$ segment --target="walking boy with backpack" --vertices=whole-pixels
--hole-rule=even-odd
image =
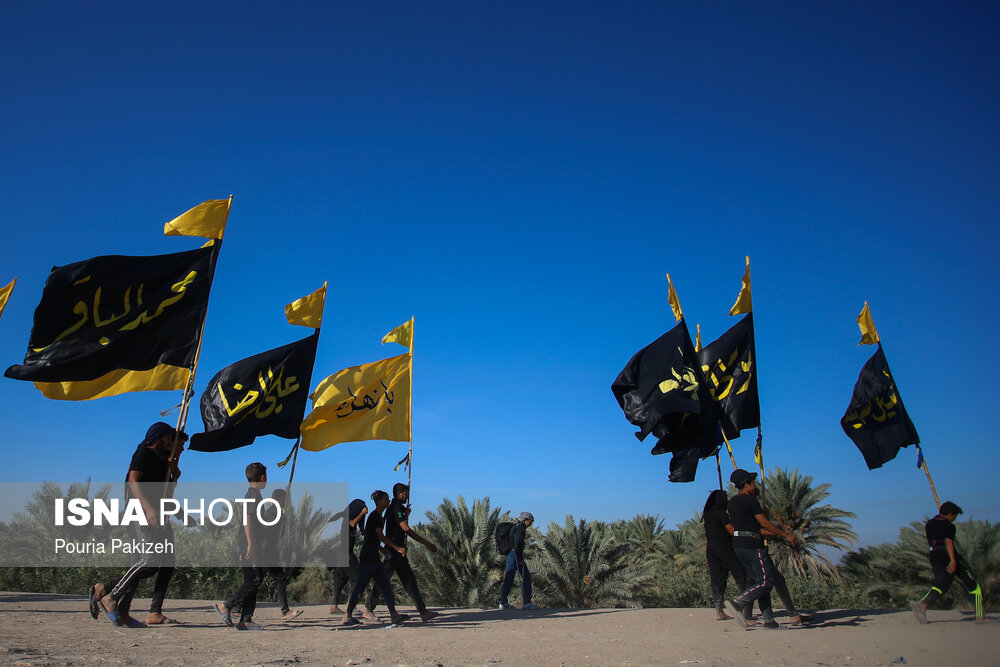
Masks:
[[[505,576],[500,599],[499,609],[504,610],[512,608],[508,601],[510,591],[513,585],[515,572],[521,574],[522,608],[527,610],[538,609],[539,606],[531,602],[532,594],[531,575],[524,560],[524,546],[527,528],[533,524],[534,518],[530,512],[522,512],[513,524],[505,522],[498,526],[496,536],[498,549],[506,558]]]

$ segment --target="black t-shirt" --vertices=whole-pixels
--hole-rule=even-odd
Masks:
[[[378,536],[377,531],[383,528],[384,518],[378,511],[374,512],[369,512],[365,519],[364,539],[359,558],[359,562],[368,564],[381,562],[379,547],[381,543]]]
[[[755,515],[764,514],[756,496],[748,494],[738,494],[729,500],[729,515],[735,530],[741,532],[745,531],[760,534],[761,529]],[[757,549],[763,548],[763,541],[757,537],[733,537],[733,548]]]
[[[399,524],[403,522],[407,522],[407,514],[405,502],[399,499],[393,499],[389,507],[385,513],[385,537],[396,546],[405,548],[407,536]]]
[[[347,528],[349,536],[349,548],[352,552],[355,547],[357,534],[363,529],[364,524],[361,520],[352,528],[348,521]],[[366,506],[363,500],[355,499],[349,505],[348,512],[349,520],[354,520]]]
[[[717,549],[728,549],[732,547],[732,537],[726,529],[725,526],[731,522],[730,517],[726,510],[722,509],[707,510],[703,516],[706,539],[706,545],[707,551],[711,552]]]
[[[262,554],[266,528],[258,521],[257,510],[263,498],[258,488],[250,487],[243,498],[255,500],[255,502],[245,504],[246,510],[246,521],[251,527],[251,532],[255,550],[258,554]],[[234,512],[237,521],[238,531],[238,542],[241,560],[246,553],[247,547],[247,540],[243,520],[243,511],[242,504],[236,504],[238,512]]]
[[[137,471],[143,473],[140,482],[145,483],[157,482],[162,483],[167,481],[169,467],[167,457],[160,455],[148,446],[140,446],[134,453],[127,472]],[[126,482],[128,477],[127,473]]]
[[[953,523],[938,515],[926,522],[925,527],[926,538],[930,547],[933,547],[930,553],[930,559],[934,561],[950,562],[950,557],[945,546],[945,539],[950,539],[954,541],[956,534],[956,529]]]

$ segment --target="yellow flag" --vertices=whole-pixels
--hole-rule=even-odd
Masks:
[[[382,340],[383,344],[394,342],[408,348],[412,348],[414,319],[412,317],[409,321],[395,328],[385,335]]]
[[[730,316],[752,312],[751,284],[749,256],[746,256],[746,267],[740,292],[735,303],[730,310]]]
[[[674,287],[671,279],[670,274],[666,274],[669,286],[668,297],[668,302],[670,305],[674,315],[675,321],[680,322],[684,316]]]
[[[700,324],[696,324],[696,328],[697,334],[696,333],[695,352],[702,350],[702,344],[700,328]]]
[[[411,355],[407,353],[399,356],[342,370],[324,379],[312,394],[313,409],[301,425],[301,448],[310,451],[319,451],[340,443],[372,440],[409,441],[411,437],[409,406],[411,399]]]
[[[877,344],[880,340],[875,327],[869,308],[867,301],[866,301],[862,311],[859,315],[857,321],[862,335],[861,340],[858,345],[868,344],[867,345]]]
[[[288,322],[293,325],[299,325],[319,329],[321,325],[327,288],[327,284],[325,281],[323,286],[308,296],[299,299],[285,306],[285,312]]]
[[[0,314],[1,316],[8,301],[17,280],[16,276],[9,284],[1,288],[0,289]]]
[[[36,388],[47,398],[57,400],[68,400],[75,401],[88,400],[131,392],[177,390],[184,389],[188,379],[189,369],[185,367],[161,365],[147,371],[119,370],[112,371],[94,380],[88,381],[56,382],[35,382]]]
[[[232,198],[206,201],[165,224],[163,233],[168,236],[175,235],[194,236],[218,239],[222,239],[230,210]]]

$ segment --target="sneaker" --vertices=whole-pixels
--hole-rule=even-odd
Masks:
[[[440,614],[437,612],[428,610],[424,610],[426,611],[420,612],[421,621],[426,622],[438,616]]]
[[[921,601],[911,601],[910,606],[919,623],[922,624],[927,624],[928,622],[926,616],[926,610]]]
[[[514,608],[510,605],[510,604],[501,602],[499,605],[499,610],[509,610]]]
[[[346,626],[354,625],[358,625],[362,622],[356,618],[352,616],[347,616],[346,613],[344,617],[341,622],[341,624]]]
[[[260,625],[255,622],[251,621],[245,624],[241,623],[235,626],[237,630],[244,631],[259,631],[263,629],[261,625]]]
[[[773,620],[765,620],[763,623],[763,627],[767,629],[779,629],[780,625],[772,619]]]
[[[395,613],[390,615],[390,620],[393,625],[399,625],[405,621],[409,618],[408,614]]]
[[[540,606],[534,603],[528,603],[524,604],[522,608],[525,610],[535,610],[540,609]]]

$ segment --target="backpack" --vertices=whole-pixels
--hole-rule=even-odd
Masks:
[[[506,556],[514,547],[512,532],[514,524],[511,522],[500,522],[497,527],[495,533],[496,548],[500,554]]]

